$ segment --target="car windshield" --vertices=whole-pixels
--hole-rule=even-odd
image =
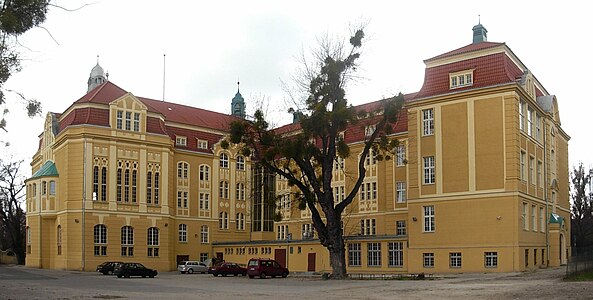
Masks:
[[[258,264],[257,260],[250,260],[248,264],[248,266],[257,266]]]

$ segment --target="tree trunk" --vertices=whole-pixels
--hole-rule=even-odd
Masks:
[[[331,279],[345,279],[347,278],[345,254],[345,246],[344,241],[342,236],[333,237],[333,246],[328,248],[330,257],[330,261],[332,268],[332,272]]]

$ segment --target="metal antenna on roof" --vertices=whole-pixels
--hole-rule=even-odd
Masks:
[[[240,81],[237,81],[238,88],[238,92],[239,94],[239,89]]]
[[[162,100],[164,103],[165,99],[165,81],[166,59],[166,54],[163,54],[163,88],[162,86],[163,93]]]

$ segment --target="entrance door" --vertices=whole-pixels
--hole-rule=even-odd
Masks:
[[[223,252],[216,252],[216,263],[224,261],[224,259]]]
[[[276,260],[282,267],[286,267],[286,257],[287,259],[286,252],[287,254],[286,249],[275,249],[274,256],[274,260]]]
[[[310,272],[315,272],[316,258],[316,253],[308,253],[308,264],[307,271]]]
[[[189,259],[189,255],[177,255],[177,260],[176,258],[177,264],[178,265],[179,265],[184,261],[188,261]]]

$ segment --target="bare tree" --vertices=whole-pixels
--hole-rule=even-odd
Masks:
[[[573,239],[577,247],[584,247],[593,246],[593,194],[591,194],[591,174],[593,174],[593,169],[589,169],[587,173],[582,163],[580,163],[578,167],[573,169],[571,176],[572,188],[572,192],[571,196],[572,200],[572,222],[571,226]],[[587,193],[587,188],[589,189],[589,193]]]
[[[24,178],[20,173],[20,169],[22,161],[6,163],[0,160],[0,237],[4,239],[1,244],[6,248],[10,248],[15,252],[19,264],[24,264],[25,260],[25,226],[26,222],[25,213],[22,207],[25,188]]]

